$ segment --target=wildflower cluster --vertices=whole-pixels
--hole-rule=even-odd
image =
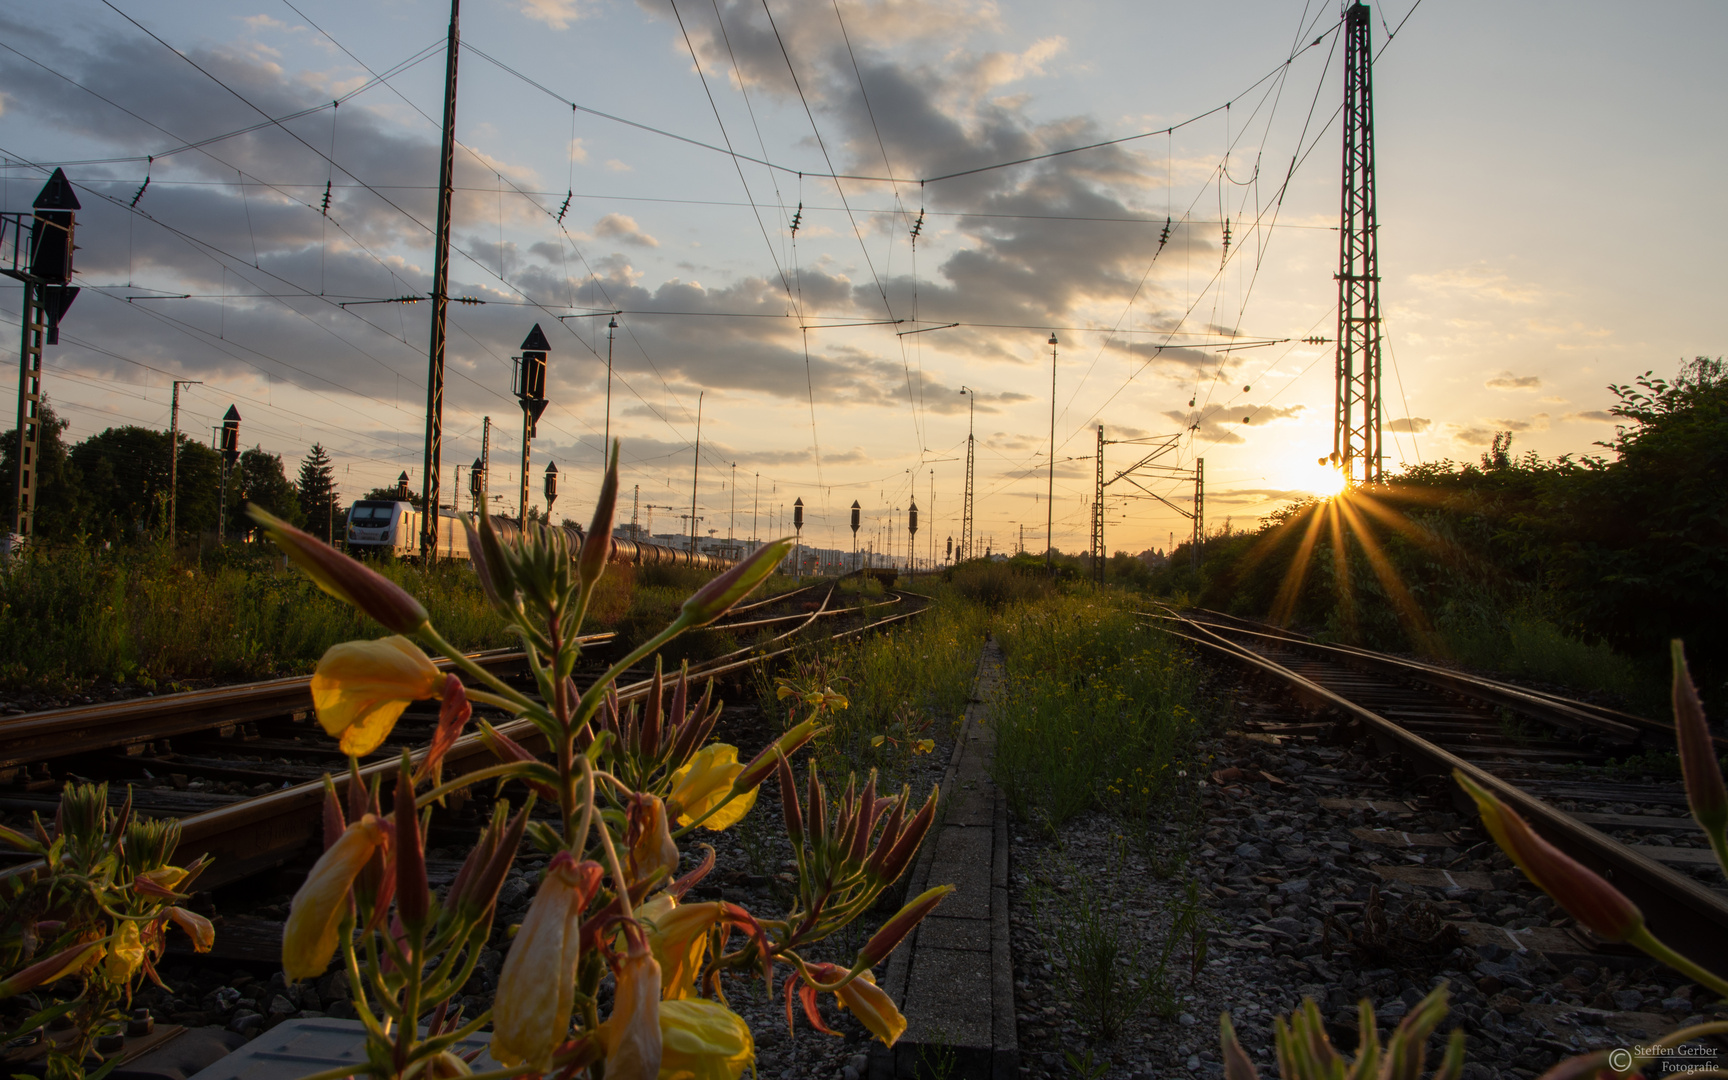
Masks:
[[[130,791],[119,810],[109,807],[107,784],[67,783],[50,828],[33,814],[30,834],[0,826],[0,842],[42,859],[40,870],[7,878],[0,904],[0,970],[12,973],[0,981],[0,1000],[76,981],[76,992],[36,1012],[0,1039],[9,1043],[56,1019],[69,1018],[75,1037],[50,1049],[46,1063],[48,1080],[62,1080],[83,1075],[85,1062],[101,1059],[93,1050],[99,1036],[119,1030],[123,1010],[142,978],[163,986],[155,966],[165,949],[168,927],[177,926],[192,938],[196,951],[209,951],[215,936],[210,921],[181,905],[207,862],[203,858],[184,868],[169,863],[181,836],[178,821],[145,819],[132,813]]]
[[[371,615],[398,636],[336,646],[326,654],[312,683],[319,722],[351,756],[376,750],[410,701],[437,698],[441,717],[430,748],[402,756],[388,799],[378,777],[368,786],[351,764],[345,797],[327,780],[325,852],[296,896],[283,936],[283,963],[290,978],[309,978],[341,962],[368,1037],[366,1062],[315,1077],[451,1078],[472,1072],[453,1048],[490,1022],[494,1078],[531,1074],[635,1080],[669,1077],[736,1078],[754,1063],[754,1041],[746,1023],[727,1007],[722,974],[783,978],[789,1023],[794,995],[822,1031],[817,995],[830,992],[890,1046],[906,1025],[871,973],[951,888],[938,887],[911,901],[868,940],[849,966],[810,962],[801,953],[862,915],[905,870],[934,818],[937,793],[913,809],[909,791],[879,796],[873,774],[861,787],[853,776],[835,804],[813,767],[799,786],[789,760],[822,730],[822,716],[845,703],[838,694],[802,693],[795,703],[806,715],[749,762],[731,745],[709,741],[721,710],[709,686],[698,693],[685,671],[670,679],[659,669],[642,700],[623,701],[614,680],[682,632],[714,622],[766,578],[791,548],[789,539],[767,545],[687,599],[675,620],[583,689],[572,680],[583,616],[607,562],[617,490],[616,444],[590,529],[574,552],[558,530],[530,529],[518,540],[504,541],[485,519],[469,527],[470,551],[486,593],[521,639],[538,694],[522,694],[449,647],[414,598],[361,565],[257,509],[252,515],[320,586]],[[680,840],[696,829],[722,830],[744,818],[768,777],[775,776],[800,875],[796,900],[781,918],[767,918],[728,902],[685,902],[685,895],[714,864],[714,850],[680,878]],[[520,783],[529,793],[519,808],[502,802],[442,897],[428,890],[423,843],[434,810],[450,793],[483,782]],[[497,895],[514,855],[524,843],[550,857],[501,969],[492,1008],[468,1019],[449,1007],[491,933]],[[484,742],[498,763],[446,781],[443,758],[464,737]],[[475,703],[503,710],[515,719],[464,735]],[[412,637],[446,656],[461,674],[442,675]],[[529,813],[542,800],[556,808],[550,820]]]

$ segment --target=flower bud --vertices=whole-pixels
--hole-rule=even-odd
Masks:
[[[349,826],[337,842],[318,859],[295,896],[283,932],[283,967],[290,981],[322,975],[337,949],[340,922],[349,909],[350,891],[357,876],[383,842],[384,826],[375,816],[369,814]]]
[[[470,555],[490,599],[497,605],[509,608],[517,606],[519,589],[515,578],[513,561],[510,553],[506,551],[492,525],[489,514],[483,514],[477,531],[478,543],[473,542],[474,534],[470,534]]]
[[[360,610],[396,634],[412,634],[428,623],[428,615],[423,606],[398,585],[304,532],[275,517],[255,504],[247,504],[247,514],[264,529],[281,549],[324,591]]]
[[[691,628],[706,626],[726,613],[771,574],[793,546],[788,538],[763,546],[747,558],[703,586],[683,604],[678,621]]]
[[[480,723],[480,734],[482,741],[501,762],[539,763],[539,758],[482,719]],[[546,781],[529,777],[520,777],[537,795],[557,803],[559,797],[556,787]]]
[[[413,931],[424,926],[429,913],[430,896],[409,754],[404,750],[395,792],[395,865],[397,911],[405,926]]]
[[[918,848],[933,822],[939,798],[939,789],[934,786],[926,802],[879,861],[873,858],[872,863],[876,868],[875,873],[879,881],[885,885],[894,882],[911,862]],[[889,838],[885,832],[878,846],[879,853],[889,842]]]
[[[1252,1061],[1243,1049],[1238,1041],[1228,1013],[1220,1013],[1220,1038],[1225,1080],[1258,1080],[1258,1073]]]
[[[1728,796],[1712,739],[1695,685],[1690,677],[1682,642],[1674,639],[1671,644],[1673,663],[1672,696],[1679,755],[1689,802],[1695,818],[1715,842],[1728,826]]]
[[[1484,825],[1499,847],[1540,887],[1578,921],[1609,942],[1622,942],[1645,925],[1640,909],[1605,880],[1536,834],[1521,817],[1488,791],[1473,782],[1459,770],[1454,770],[1454,778],[1476,802]]]
[[[612,535],[618,488],[619,441],[613,439],[609,463],[595,507],[591,525],[582,543],[578,558],[578,575],[583,588],[590,588],[603,574],[613,544]]]
[[[860,950],[855,960],[855,968],[873,967],[883,962],[913,928],[956,888],[952,885],[941,885],[929,889],[908,903],[878,931]]]
[[[63,977],[80,972],[103,956],[109,939],[79,943],[26,967],[0,982],[0,999],[5,999],[54,982]]]

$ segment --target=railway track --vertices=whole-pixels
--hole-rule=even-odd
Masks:
[[[227,885],[286,863],[305,851],[320,827],[323,774],[330,773],[346,788],[345,758],[313,720],[308,676],[7,717],[0,723],[0,811],[17,826],[33,811],[51,814],[66,780],[106,780],[114,803],[131,796],[138,813],[180,819],[183,832],[177,859],[183,863],[206,853],[216,860],[199,882],[203,890]],[[892,593],[865,616],[836,604],[837,588],[821,583],[737,608],[710,629],[754,634],[754,644],[690,666],[692,677],[723,679],[787,654],[812,637],[832,640],[879,630],[914,617],[923,610],[914,594]],[[405,713],[383,746],[360,761],[362,778],[394,769],[404,748],[420,760],[437,721],[437,702],[420,702]],[[443,761],[449,779],[493,763],[492,755],[474,734],[461,738]],[[544,749],[533,725],[477,706],[476,713],[531,750]],[[474,655],[477,661],[505,679],[527,679],[522,652],[495,650]],[[578,683],[600,676],[613,634],[588,635]],[[653,668],[632,668],[618,694],[626,703],[646,695]],[[29,873],[39,862],[0,863],[0,874]]]
[[[1316,722],[1256,725],[1261,736],[1319,735],[1333,740],[1372,739],[1381,753],[1396,753],[1418,774],[1447,776],[1457,768],[1512,806],[1547,839],[1612,882],[1642,908],[1654,933],[1714,970],[1728,970],[1728,887],[1701,830],[1691,818],[1679,776],[1625,765],[1629,759],[1674,750],[1672,726],[1612,709],[1372,651],[1315,642],[1285,630],[1211,612],[1165,610],[1141,613],[1209,652],[1297,695]],[[1454,804],[1475,816],[1467,797],[1447,778]],[[1447,888],[1447,870],[1428,871],[1434,887]]]

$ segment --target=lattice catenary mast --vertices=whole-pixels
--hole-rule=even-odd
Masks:
[[[1378,290],[1377,225],[1374,167],[1370,23],[1368,5],[1357,2],[1347,8],[1342,180],[1337,341],[1334,448],[1330,460],[1349,484],[1374,483],[1382,478],[1381,322]]]

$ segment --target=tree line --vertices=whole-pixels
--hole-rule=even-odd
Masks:
[[[300,464],[296,479],[289,480],[281,457],[256,446],[242,451],[223,488],[221,453],[182,434],[176,451],[169,433],[137,425],[111,427],[68,446],[65,436],[69,423],[43,401],[39,434],[35,534],[39,541],[49,543],[127,543],[164,538],[169,526],[171,465],[177,464],[174,486],[178,496],[173,518],[176,544],[216,532],[223,516],[229,538],[248,536],[253,526],[242,510],[249,501],[321,537],[341,537],[346,516],[330,458],[322,445],[314,443]],[[9,524],[16,509],[17,433],[15,428],[0,437],[0,506]]]

